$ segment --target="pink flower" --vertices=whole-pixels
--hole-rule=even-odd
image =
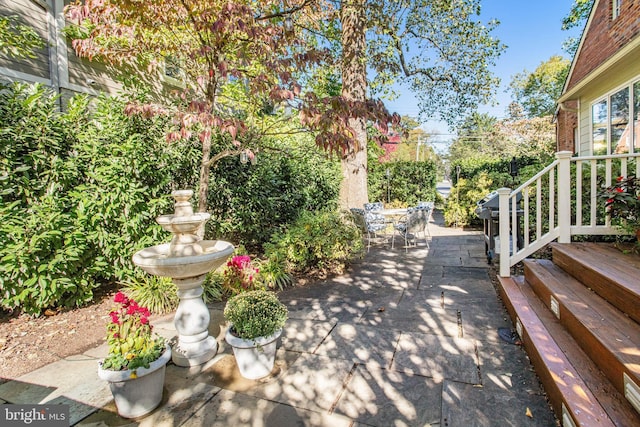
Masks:
[[[117,292],[114,297],[114,302],[119,303],[127,303],[128,299],[125,295],[125,294],[121,292]]]
[[[119,318],[117,312],[112,311],[112,312],[109,313],[110,317],[111,317],[111,321],[116,324],[119,324]]]

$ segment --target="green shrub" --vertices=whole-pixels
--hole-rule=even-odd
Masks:
[[[228,300],[224,310],[224,316],[228,321],[232,323],[234,333],[242,339],[251,340],[261,337],[266,337],[273,334],[284,326],[288,316],[287,308],[281,303],[273,292],[264,290],[255,290],[241,293]]]
[[[374,201],[382,201],[387,202],[398,201],[407,206],[415,205],[420,201],[434,201],[436,196],[436,178],[437,170],[436,165],[433,161],[415,162],[409,162],[404,161],[400,162],[379,163],[373,162],[370,166],[368,182],[369,186],[369,200]],[[389,174],[387,179],[387,169]]]
[[[217,238],[221,237],[259,252],[263,244],[269,241],[274,231],[285,225],[295,221],[302,211],[336,208],[339,190],[340,174],[336,164],[325,159],[314,146],[305,149],[293,150],[291,155],[284,155],[280,152],[259,152],[257,164],[241,164],[235,156],[223,159],[211,171],[211,181],[208,199],[209,211],[213,217],[207,224],[208,230],[207,235]]]
[[[475,210],[477,206],[476,203],[493,190],[493,181],[487,173],[481,173],[472,180],[467,180],[463,178],[459,180],[457,185],[453,187],[447,199],[447,203],[444,212],[445,224],[450,225],[464,226],[479,222]]]
[[[363,247],[360,231],[348,216],[334,211],[321,211],[317,212],[306,212],[301,215],[296,222],[290,225],[286,230],[276,233],[265,247],[265,257],[269,259],[279,259],[284,261],[288,272],[314,272],[322,276],[332,272],[342,272],[347,265],[357,256],[361,254]]]
[[[93,291],[101,282],[115,282],[134,278],[140,273],[131,263],[131,255],[138,250],[168,239],[153,218],[170,210],[171,203],[169,196],[173,182],[197,182],[197,168],[192,165],[188,169],[195,172],[190,176],[182,170],[196,157],[189,146],[167,145],[165,141],[166,118],[147,119],[123,115],[124,101],[112,98],[97,99],[90,109],[87,97],[73,97],[62,114],[58,110],[58,99],[40,85],[15,84],[0,87],[0,112],[5,124],[0,133],[0,175],[2,182],[0,213],[0,269],[1,307],[8,309],[20,308],[26,312],[36,314],[51,306],[79,306],[91,300]]]

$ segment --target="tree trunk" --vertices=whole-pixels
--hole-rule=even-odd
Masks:
[[[211,138],[204,138],[202,146],[202,157],[199,183],[197,212],[207,212],[207,199],[209,183],[210,169],[209,161],[211,160]]]
[[[366,101],[367,82],[365,57],[366,51],[366,41],[365,0],[344,0],[341,9],[343,61],[342,66],[342,94],[345,98],[360,101]],[[340,192],[340,207],[345,209],[355,207],[361,208],[368,201],[367,178],[367,145],[366,124],[363,119],[352,119],[349,125],[355,130],[357,143],[354,145],[354,149],[342,160],[342,180]]]

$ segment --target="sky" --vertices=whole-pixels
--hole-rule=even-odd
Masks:
[[[582,29],[575,29],[568,31],[561,31],[562,20],[570,11],[574,0],[481,0],[481,12],[480,19],[485,23],[494,18],[500,21],[500,25],[491,33],[507,46],[507,50],[497,59],[493,72],[501,79],[501,85],[496,92],[497,106],[481,106],[478,112],[490,114],[498,118],[505,118],[507,107],[512,100],[511,94],[506,92],[513,76],[525,70],[532,72],[542,63],[554,55],[568,56],[562,49],[563,42],[570,36],[579,37]],[[402,94],[398,100],[384,102],[390,111],[417,117],[418,113],[417,102],[408,89],[398,86],[398,92]],[[426,131],[447,134],[451,132],[445,123],[432,121],[422,125]],[[450,139],[452,136],[442,135],[442,139]]]

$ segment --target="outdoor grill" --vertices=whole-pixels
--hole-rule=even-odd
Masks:
[[[495,191],[490,193],[481,200],[476,203],[477,207],[475,211],[479,218],[483,220],[483,224],[485,241],[485,252],[487,256],[487,261],[491,263],[496,253],[499,253],[499,247],[496,246],[496,239],[499,234],[499,194]],[[522,248],[523,239],[520,224],[518,224],[517,231],[517,242],[518,248]],[[523,213],[522,209],[517,209],[518,222]],[[522,197],[521,193],[517,193],[517,203],[519,203]],[[510,206],[510,215],[511,213],[511,204]],[[511,241],[509,246],[511,249]]]

